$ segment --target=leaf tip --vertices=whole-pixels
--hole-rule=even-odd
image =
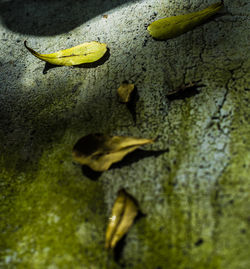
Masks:
[[[27,40],[24,41],[24,45],[28,50],[27,41]]]

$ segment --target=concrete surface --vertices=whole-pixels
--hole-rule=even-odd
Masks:
[[[250,268],[250,167],[249,44],[249,3],[245,0],[231,1],[225,0],[225,9],[207,23],[177,38],[162,42],[155,41],[147,35],[146,27],[153,19],[199,10],[217,1],[165,1],[161,0],[133,1],[98,0],[94,1],[37,1],[1,0],[0,5],[0,153],[0,219],[0,268],[99,268],[198,269],[202,268],[239,269]],[[71,152],[74,143],[82,136],[96,132],[152,138],[158,137],[157,141],[126,161],[95,178],[84,171],[72,161]],[[30,54],[23,46],[24,39],[34,49],[42,53],[48,53],[73,46],[86,41],[98,40],[107,43],[110,50],[110,57],[105,63],[94,68],[79,68],[59,67],[48,70],[46,74],[42,74],[45,64]],[[104,249],[105,230],[112,205],[120,188],[124,188],[138,200],[142,211],[146,216],[139,219],[130,230],[119,253],[115,256]],[[136,84],[139,97],[135,107],[136,115],[132,116],[128,108],[117,101],[116,90],[124,80]],[[197,92],[186,97],[169,100],[166,94],[183,83],[200,79],[204,85]]]

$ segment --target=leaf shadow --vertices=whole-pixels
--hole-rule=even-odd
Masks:
[[[187,98],[191,98],[192,97],[199,94],[200,93],[197,88],[198,87],[193,87],[189,89],[184,91],[178,92],[175,93],[167,96],[167,97],[170,101],[177,100],[183,100]]]
[[[127,108],[129,111],[133,119],[134,124],[136,125],[136,105],[139,99],[139,96],[137,87],[135,85],[135,88],[131,94],[130,101],[127,103],[126,104]]]
[[[142,159],[149,157],[157,157],[162,154],[170,151],[169,150],[169,149],[153,151],[153,150],[148,151],[140,149],[138,149],[131,153],[130,153],[127,155],[119,162],[112,164],[109,170],[114,169],[119,169],[125,166],[129,166],[132,164],[137,162]],[[82,173],[83,175],[93,181],[97,181],[102,174],[104,172],[100,172],[92,170],[91,168],[86,165],[82,165],[81,167]]]
[[[155,150],[157,151],[152,150],[148,150],[148,151],[140,149],[138,149],[134,151],[125,156],[122,161],[112,164],[113,165],[109,168],[112,169],[119,169],[125,166],[129,166],[132,164],[137,162],[142,159],[150,157],[157,157],[162,154],[170,151],[168,150],[170,149],[160,150]]]
[[[87,177],[88,178],[93,181],[97,181],[102,174],[104,172],[100,172],[92,170],[91,168],[86,165],[82,165],[81,168],[83,175]]]
[[[167,97],[170,101],[175,100],[181,100],[192,97],[200,93],[201,92],[197,89],[206,86],[205,84],[199,83],[202,81],[198,80],[200,81],[190,82],[189,84],[183,85],[179,87],[173,91],[167,94]]]
[[[110,57],[110,51],[108,47],[107,50],[103,57],[96,61],[92,63],[86,63],[78,65],[72,66],[70,67],[73,68],[95,68],[99,66],[104,64]],[[55,65],[46,62],[43,70],[43,74],[47,74],[47,72],[51,69],[63,67],[64,66],[59,65]]]
[[[51,69],[52,69],[59,67],[63,67],[58,65],[54,65],[50,63],[48,63],[46,62],[42,73],[45,75],[46,73],[47,75],[47,72]]]

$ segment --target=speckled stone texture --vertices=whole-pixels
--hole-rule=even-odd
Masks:
[[[147,0],[143,1],[109,0],[65,0],[47,1],[0,0],[0,168],[0,267],[5,268],[94,269],[111,268],[160,269],[243,269],[250,268],[250,115],[249,2],[245,0],[225,1],[225,8],[209,21],[189,32],[171,40],[161,42],[153,40],[146,31],[146,26],[155,19],[200,10],[215,2],[210,0],[198,1]],[[108,171],[96,176],[72,161],[71,151],[74,144],[81,136],[96,132],[114,135],[127,135],[157,139],[155,143],[145,147]],[[108,44],[110,56],[103,64],[96,67],[53,67],[43,74],[45,63],[32,56],[23,45],[24,39],[34,49],[42,53],[50,53],[88,41],[97,40]],[[117,191],[123,187],[137,199],[145,216],[137,220],[127,235],[119,252],[114,255],[104,249],[105,229]],[[138,100],[133,107],[135,113],[125,105],[118,102],[116,90],[124,80],[137,86]],[[166,94],[184,83],[200,80],[204,85],[192,93],[170,100]]]

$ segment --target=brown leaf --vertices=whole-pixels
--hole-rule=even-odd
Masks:
[[[95,171],[101,172],[109,169],[112,164],[121,160],[129,153],[135,150],[142,145],[151,143],[154,141],[151,139],[137,138],[133,137],[117,136],[110,136],[102,134],[90,134],[78,140],[73,149],[73,158],[78,162],[83,165],[87,165]]]
[[[137,216],[139,210],[138,207],[137,203],[134,198],[130,195],[124,190],[120,190],[117,197],[112,209],[111,217],[109,219],[109,223],[107,228],[106,233],[105,247],[108,249],[113,249],[116,245],[119,240],[127,233],[129,229],[132,225],[136,216]]]
[[[120,102],[124,103],[128,103],[130,100],[131,94],[133,91],[135,87],[135,85],[134,84],[130,84],[125,82],[123,83],[122,83],[120,87],[119,87],[117,91],[119,98]]]

